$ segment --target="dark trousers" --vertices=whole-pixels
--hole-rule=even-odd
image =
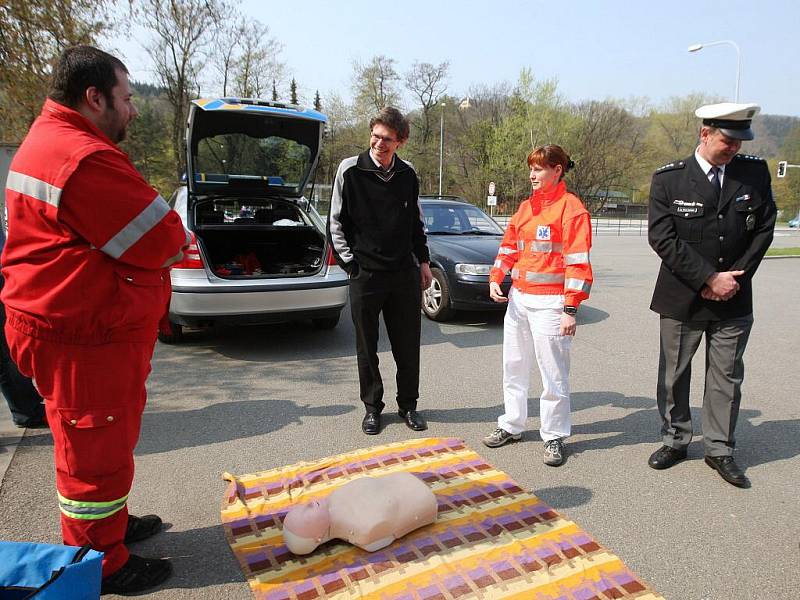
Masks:
[[[665,445],[678,449],[687,447],[692,437],[692,425],[689,399],[692,359],[704,334],[706,343],[705,385],[703,401],[702,426],[706,456],[725,456],[733,454],[735,443],[734,432],[738,416],[744,372],[743,356],[753,322],[752,314],[741,318],[717,321],[684,322],[664,317],[660,321],[660,349],[657,392],[657,401],[662,420],[662,438]]]
[[[360,268],[350,280],[349,292],[352,317],[355,325],[360,394],[367,412],[379,413],[384,409],[383,396],[384,389],[380,372],[377,352],[380,315],[382,312],[396,366],[397,404],[401,411],[415,410],[419,393],[420,336],[421,318],[421,288],[419,267],[399,271],[368,271]]]
[[[0,390],[5,398],[10,410],[13,422],[18,425],[23,427],[40,423],[44,418],[45,409],[42,398],[33,385],[31,380],[20,373],[10,356],[4,332],[5,316],[4,306],[0,302]]]

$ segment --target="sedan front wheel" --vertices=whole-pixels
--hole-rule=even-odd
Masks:
[[[430,286],[423,293],[422,310],[429,319],[440,322],[450,319],[454,313],[451,304],[449,285],[444,272],[437,268],[431,268],[433,277]]]

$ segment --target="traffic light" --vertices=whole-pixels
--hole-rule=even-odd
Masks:
[[[787,161],[781,161],[778,163],[777,174],[777,178],[781,178],[785,177],[786,173],[787,165]]]

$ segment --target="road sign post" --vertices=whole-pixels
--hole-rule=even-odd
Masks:
[[[497,205],[497,196],[491,195],[487,197],[487,205],[490,209],[490,216],[494,217],[493,216],[494,207]]]
[[[495,195],[496,186],[494,181],[491,181],[488,186],[487,206],[490,208],[490,216],[494,217],[493,216],[494,207],[497,203],[497,198]]]

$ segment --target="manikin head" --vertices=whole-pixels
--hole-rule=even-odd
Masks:
[[[330,539],[330,531],[331,519],[325,499],[315,500],[292,508],[287,514],[283,522],[283,537],[288,548],[292,553],[300,555],[309,554],[321,544]]]

